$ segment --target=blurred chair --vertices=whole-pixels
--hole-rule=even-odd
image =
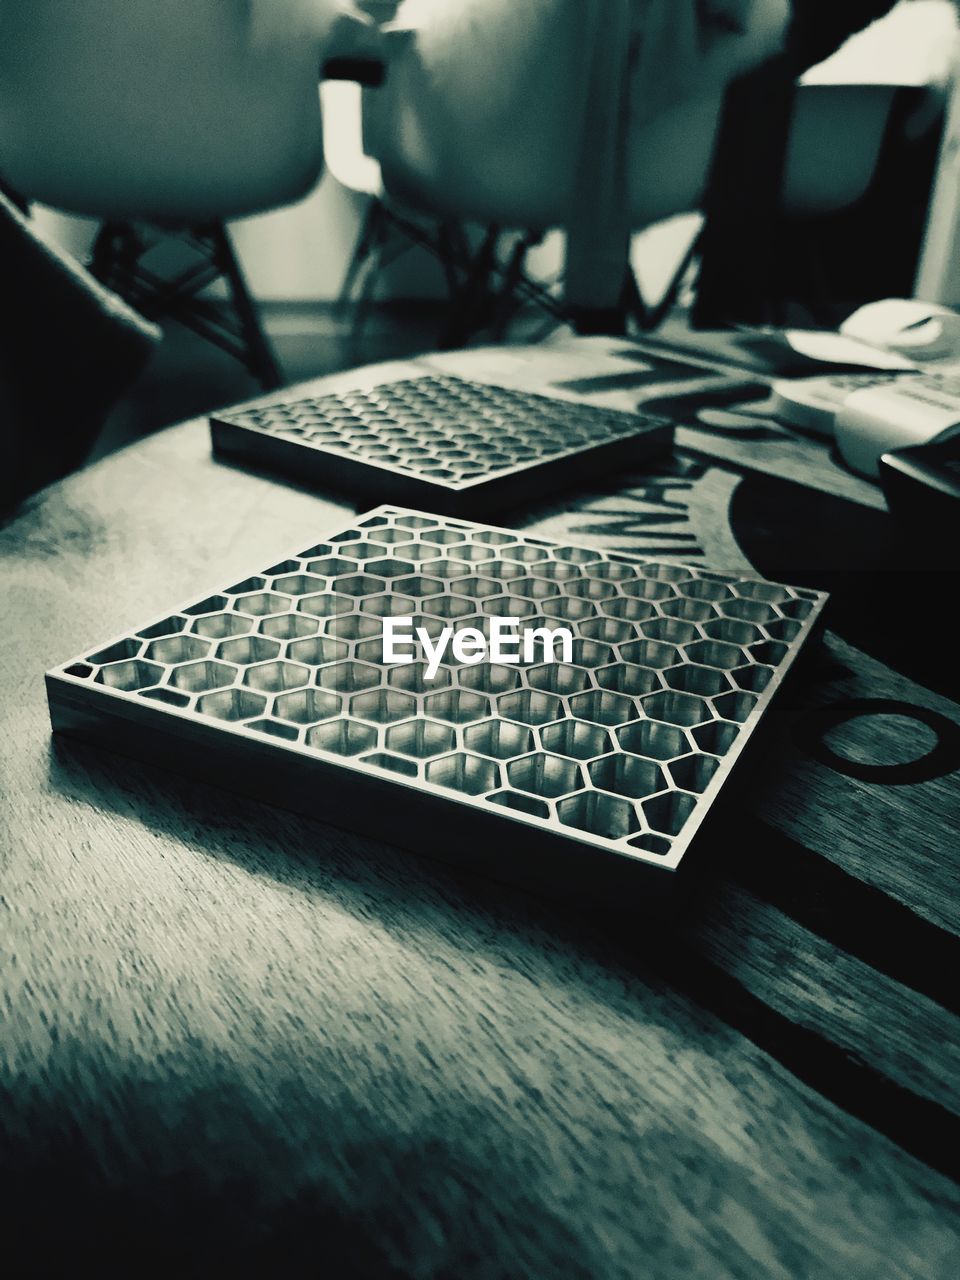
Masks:
[[[26,199],[104,220],[91,263],[93,272],[150,317],[173,316],[242,360],[266,387],[281,380],[224,225],[224,220],[284,205],[306,193],[320,176],[323,161],[317,90],[318,71],[334,11],[333,3],[266,0],[96,0],[65,5],[54,0],[0,7],[0,172]],[[191,261],[164,278],[148,259],[169,233],[186,238]],[[227,285],[229,316],[204,293],[218,278]]]
[[[506,0],[405,0],[397,19],[414,33],[392,59],[385,89],[364,99],[363,132],[367,151],[380,161],[381,203],[441,220],[451,219],[514,232],[514,255],[503,274],[522,282],[524,254],[549,230],[559,228],[568,234],[563,294],[558,310],[584,330],[620,328],[627,307],[650,324],[628,268],[630,233],[674,213],[698,206],[724,92],[731,79],[772,52],[781,36],[788,9],[786,0],[733,4],[749,18],[741,27],[710,24],[697,0],[532,0],[521,6]]]

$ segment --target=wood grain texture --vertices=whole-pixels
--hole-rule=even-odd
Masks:
[[[189,1276],[248,1266],[280,1275],[454,1277],[784,1277],[952,1278],[960,1266],[960,1193],[953,1182],[817,1091],[672,976],[660,939],[646,925],[604,932],[601,923],[384,846],[76,744],[50,741],[42,671],[137,620],[321,532],[345,507],[212,462],[201,423],[167,431],[44,493],[0,534],[5,623],[0,641],[0,786],[0,1160],[5,1247],[60,1275],[92,1256],[103,1274],[130,1274],[130,1257]],[[709,963],[767,1007],[816,1032],[907,1092],[955,1111],[956,1020],[941,1004],[876,971],[751,890],[720,877],[682,940],[687,964]],[[904,871],[884,870],[855,829],[838,851],[836,835],[820,850],[932,921],[952,928],[948,906]],[[757,807],[759,817],[812,840],[820,831],[797,785],[780,780]],[[910,821],[912,795],[886,824]],[[814,779],[826,810],[837,793]]]

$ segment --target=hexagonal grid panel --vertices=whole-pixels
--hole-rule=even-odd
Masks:
[[[208,756],[222,743],[231,759],[245,749],[255,769],[264,764],[317,780],[306,811],[363,829],[362,789],[406,788],[423,817],[396,832],[398,841],[418,846],[432,831],[431,806],[467,838],[493,824],[522,851],[525,825],[557,841],[592,847],[650,866],[674,870],[802,646],[817,626],[826,596],[745,577],[553,543],[525,534],[389,506],[356,518],[311,547],[82,655],[47,676],[53,723],[82,734],[82,725],[127,723],[202,742]],[[425,651],[406,664],[383,663],[384,620],[409,616],[434,642],[445,628],[469,627],[487,638],[495,616],[519,618],[519,628],[570,628],[570,654],[536,652],[532,662],[461,661],[447,648],[431,677]],[[299,806],[283,786],[283,804]],[[137,742],[117,735],[134,755]]]
[[[520,476],[525,500],[555,486],[565,465],[580,482],[586,473],[641,460],[669,447],[673,430],[668,422],[652,415],[610,410],[573,401],[443,375],[417,377],[370,385],[359,384],[349,391],[295,400],[277,400],[218,414],[210,419],[213,446],[217,453],[284,470],[299,480],[360,494],[371,492],[398,502],[428,504],[433,510],[462,515],[486,515],[513,498],[511,481]],[[485,544],[470,544],[459,550],[466,565],[481,565],[487,558]],[[308,574],[324,572],[314,560],[306,564]],[[290,571],[289,582],[296,582],[300,568]],[[691,599],[681,608],[700,604]]]

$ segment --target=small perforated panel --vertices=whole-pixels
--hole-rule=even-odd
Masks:
[[[413,790],[449,805],[477,807],[502,818],[505,840],[516,823],[664,868],[674,869],[821,612],[824,595],[738,575],[639,559],[385,506],[307,548],[77,658],[47,676],[55,725],[58,706],[82,707],[102,723],[135,707],[146,734],[152,722],[170,732],[203,725],[214,752],[222,734],[256,744],[258,752],[316,763],[319,780],[330,779],[330,766]],[[383,619],[408,615],[434,638],[446,626],[473,627],[488,635],[492,616],[521,618],[521,628],[569,626],[574,636],[571,662],[460,664],[448,653],[431,681],[425,663],[383,664]],[[337,808],[337,787],[323,789],[323,814],[348,827],[363,815]],[[398,832],[398,842],[418,845],[415,830]]]
[[[530,500],[532,479],[545,469],[575,458],[579,467],[592,463],[597,470],[623,460],[637,461],[669,446],[673,432],[666,420],[650,415],[617,411],[449,376],[425,376],[332,394],[223,412],[211,418],[212,438],[216,451],[281,468],[302,479],[344,488],[428,503],[432,509],[474,514],[513,496],[507,479],[523,476],[523,498]],[[545,485],[551,482],[549,471],[542,478]]]

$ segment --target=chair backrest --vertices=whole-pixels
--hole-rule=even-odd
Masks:
[[[69,211],[109,217],[139,217],[185,221],[252,212],[292,200],[313,185],[323,166],[316,77],[334,0],[60,0],[25,0],[0,5],[0,169],[11,184],[29,197]]]

